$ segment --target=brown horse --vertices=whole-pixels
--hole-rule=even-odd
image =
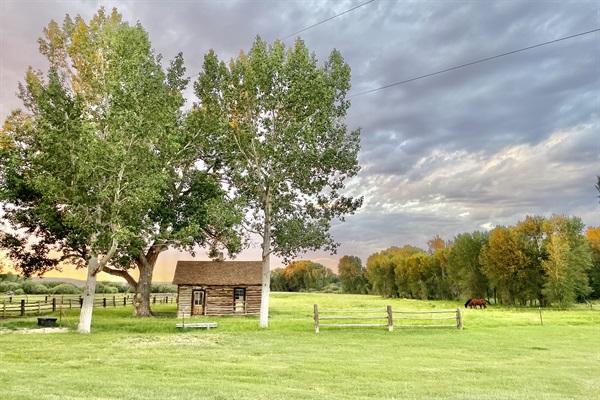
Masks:
[[[476,308],[476,306],[479,306],[481,310],[481,308],[487,308],[486,303],[491,305],[491,303],[485,299],[481,298],[480,299],[476,299],[470,298],[465,304],[465,308],[469,307],[472,308]]]

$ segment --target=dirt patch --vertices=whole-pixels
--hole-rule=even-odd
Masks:
[[[68,328],[42,328],[30,329],[26,328],[14,330],[4,329],[0,328],[0,334],[6,334],[10,333],[23,334],[54,333],[64,333],[68,332]]]

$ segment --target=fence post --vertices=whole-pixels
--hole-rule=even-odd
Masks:
[[[72,307],[72,299],[69,299],[69,308],[71,311]]]
[[[45,299],[45,303],[48,303],[48,297],[46,294]]]
[[[103,299],[103,308],[106,308],[107,303],[106,298],[105,296]]]
[[[3,303],[3,318],[6,318],[6,300],[4,300]]]
[[[314,304],[314,313],[315,329],[315,333],[319,333],[319,322],[318,305],[316,304]]]
[[[153,299],[153,304],[156,304],[156,296],[154,296]]]
[[[457,324],[457,328],[460,330],[463,330],[462,317],[460,307],[458,307],[456,311]]]
[[[38,315],[42,314],[41,313],[41,301],[38,300],[37,304],[38,306]]]
[[[52,299],[52,312],[55,312],[56,310],[56,299],[54,296]]]
[[[20,314],[22,318],[25,314],[25,301],[23,298],[21,301],[21,307],[20,312]]]
[[[388,327],[389,332],[393,331],[393,320],[392,311],[392,307],[388,305],[387,308]]]
[[[113,307],[116,307],[116,296],[113,295]]]
[[[82,308],[83,302],[83,298],[81,297],[79,297],[79,302],[80,308]]]
[[[123,306],[126,306],[127,302],[127,298],[126,294],[123,298]]]

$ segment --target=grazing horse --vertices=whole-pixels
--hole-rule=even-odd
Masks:
[[[485,299],[481,298],[480,299],[476,299],[470,298],[465,304],[465,308],[469,307],[472,308],[476,308],[476,306],[479,306],[481,310],[481,308],[487,308],[486,303],[491,305],[491,303]]]

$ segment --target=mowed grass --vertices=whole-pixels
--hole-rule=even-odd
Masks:
[[[566,310],[542,309],[543,326],[537,308],[517,309],[492,306],[485,310],[463,310],[464,331],[448,328],[397,328],[391,333],[385,328],[323,328],[315,335],[312,311],[315,303],[322,309],[383,309],[389,304],[396,311],[457,309],[463,305],[456,302],[415,301],[364,296],[323,294],[271,293],[270,327],[266,330],[258,329],[258,317],[196,317],[193,321],[217,321],[218,329],[177,331],[174,305],[157,305],[154,309],[162,315],[158,319],[131,318],[131,308],[95,309],[91,335],[81,335],[74,332],[79,317],[75,310],[61,317],[61,325],[72,329],[69,333],[35,334],[15,333],[17,328],[36,328],[37,318],[0,320],[0,330],[10,333],[0,334],[0,399],[7,399],[293,399],[600,399],[600,304]]]

